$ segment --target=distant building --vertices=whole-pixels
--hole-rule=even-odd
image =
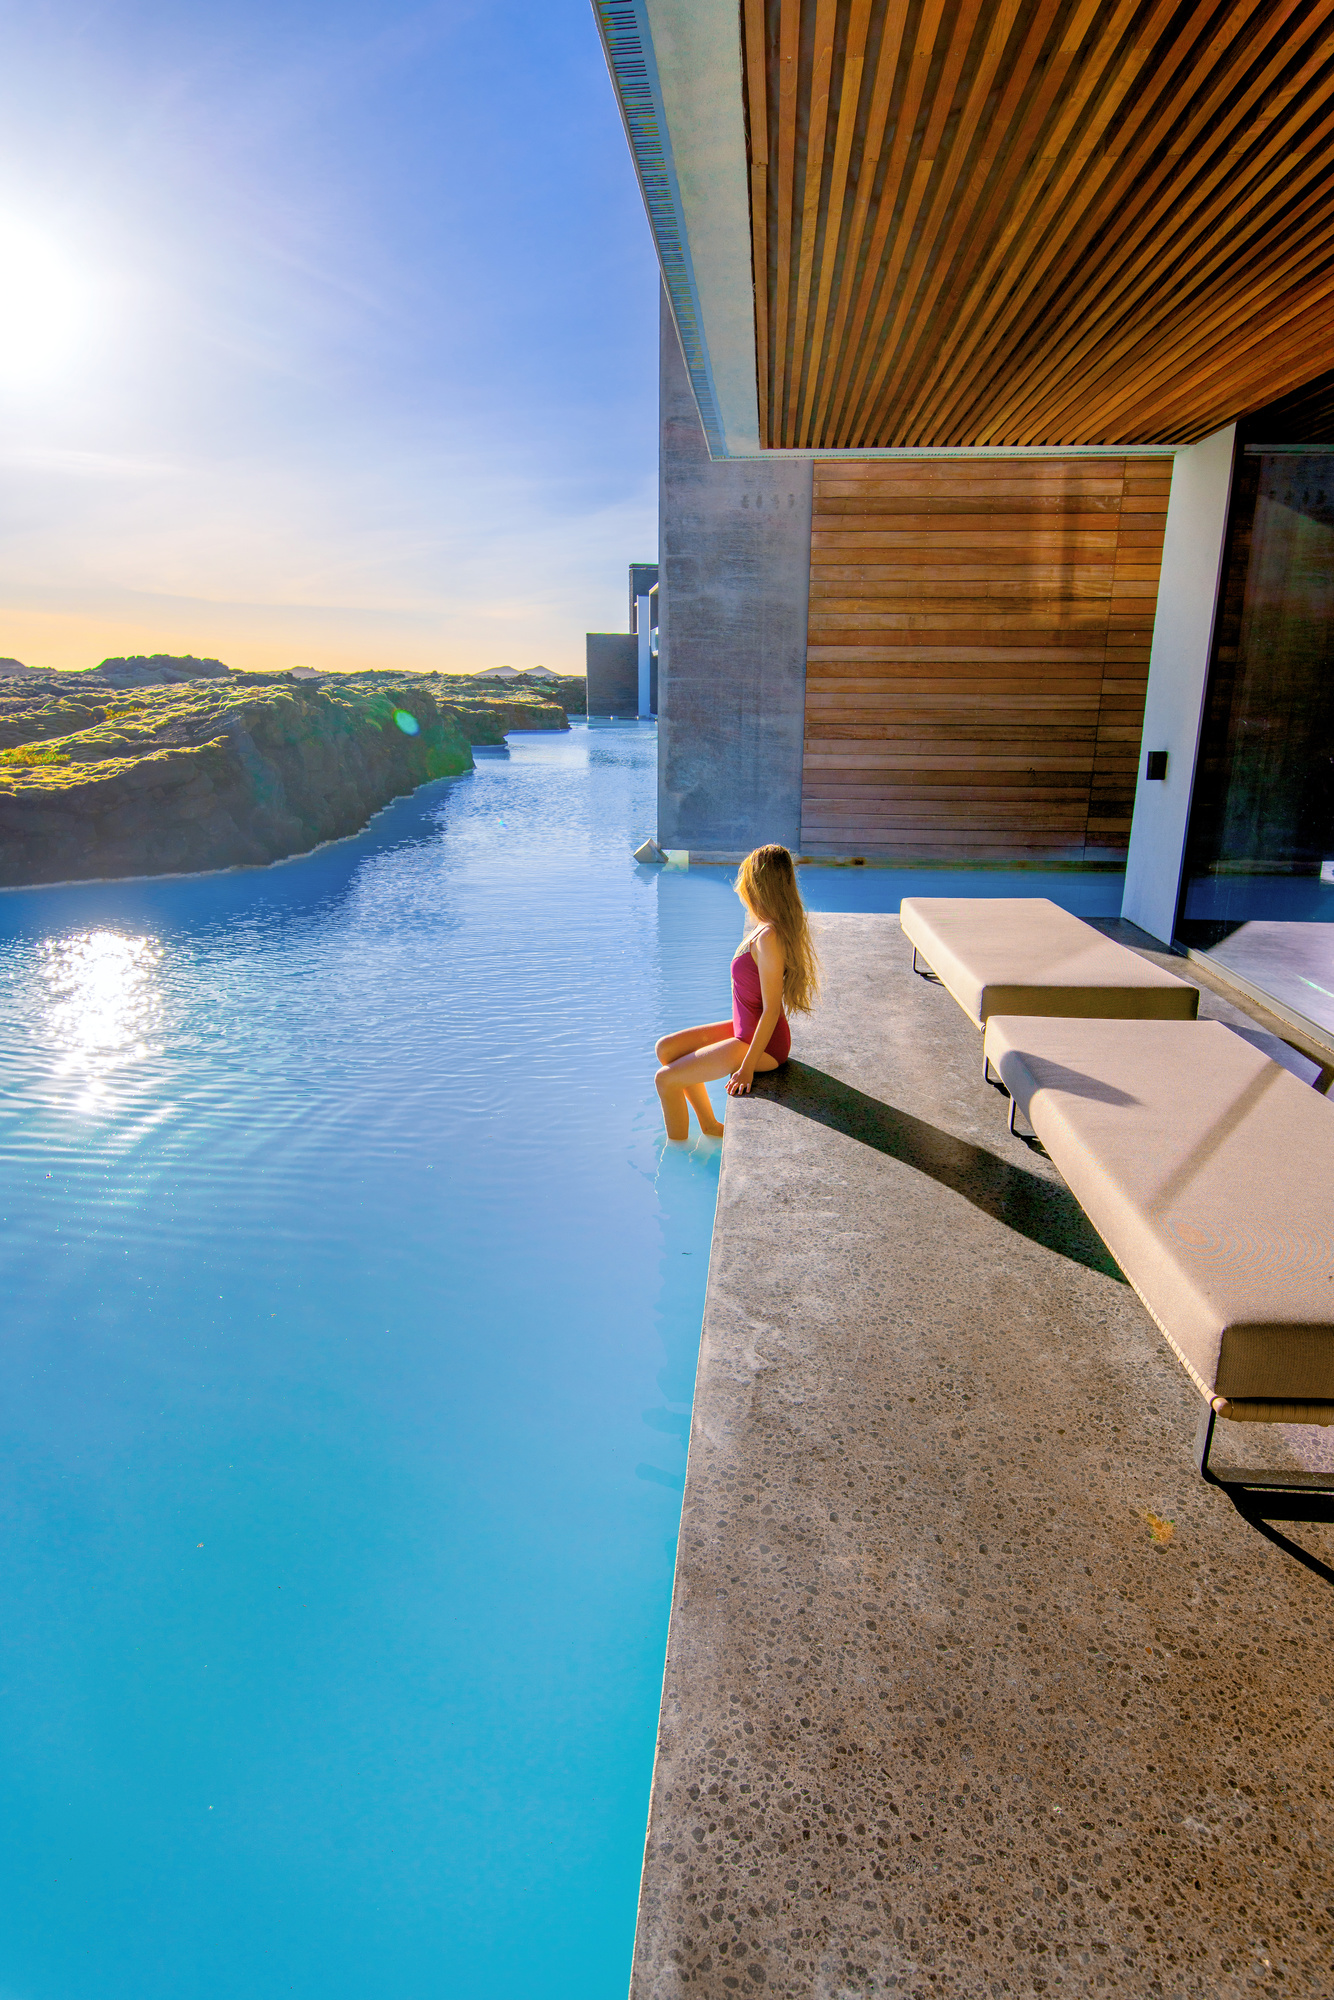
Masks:
[[[658,699],[658,566],[654,564],[629,564],[629,633],[587,633],[587,700],[589,717],[627,718],[656,716]]]

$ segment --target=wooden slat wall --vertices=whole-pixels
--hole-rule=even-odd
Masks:
[[[1128,844],[1171,465],[1169,460],[819,462],[815,464],[802,831],[805,852],[941,860],[1118,861]]]

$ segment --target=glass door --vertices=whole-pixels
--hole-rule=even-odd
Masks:
[[[1236,468],[1213,657],[1202,728],[1178,926],[1180,938],[1330,1033],[1334,1033],[1334,579],[1334,449],[1243,445]]]

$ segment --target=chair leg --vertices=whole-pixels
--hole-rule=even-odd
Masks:
[[[1200,1475],[1206,1482],[1221,1487],[1239,1505],[1244,1501],[1256,1508],[1263,1493],[1334,1496],[1334,1479],[1331,1475],[1300,1470],[1256,1470],[1241,1468],[1217,1470],[1209,1461],[1218,1416],[1210,1401],[1205,1399],[1200,1413],[1195,1440],[1195,1461]]]
[[[1205,1399],[1202,1404],[1195,1440],[1195,1461],[1201,1477],[1208,1483],[1221,1484],[1209,1465],[1209,1457],[1217,1415],[1210,1400]]]
[[[1000,1089],[1008,1096],[1009,1092],[998,1071],[994,1073],[984,1050],[984,1082]]]

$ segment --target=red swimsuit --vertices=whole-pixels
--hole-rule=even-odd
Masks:
[[[732,960],[733,1027],[735,1035],[748,1044],[752,1042],[764,1010],[760,973],[749,948],[753,938],[745,943]],[[780,1063],[788,1058],[791,1045],[790,1029],[786,1016],[781,1013],[771,1035],[765,1052]]]

